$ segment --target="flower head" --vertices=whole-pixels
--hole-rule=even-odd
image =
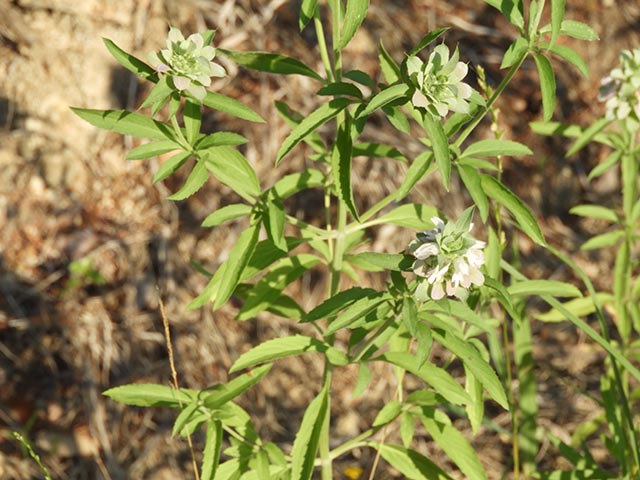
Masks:
[[[634,49],[633,51],[625,50],[621,52],[620,59],[620,67],[612,70],[609,75],[602,80],[601,86],[598,99],[602,101],[606,101],[606,118],[611,120],[615,119],[622,120],[632,116],[636,121],[640,121],[640,49]]]
[[[202,102],[206,94],[205,88],[211,84],[211,77],[224,77],[226,73],[223,67],[211,61],[215,56],[215,50],[211,45],[204,46],[204,38],[202,34],[192,34],[186,40],[179,29],[171,27],[166,42],[167,47],[159,52],[152,52],[147,56],[158,73],[170,75],[175,88],[180,91],[185,90]]]
[[[469,109],[468,100],[472,93],[472,88],[461,80],[467,75],[468,69],[466,64],[458,61],[459,55],[457,47],[451,57],[446,45],[442,44],[435,47],[426,64],[416,56],[410,56],[407,60],[407,70],[409,77],[415,88],[412,100],[413,106],[424,108],[434,116],[445,117],[449,110],[461,113],[468,113]]]
[[[486,243],[476,240],[470,233],[473,208],[465,211],[461,218],[456,222],[445,223],[438,217],[431,218],[436,228],[418,234],[417,239],[410,243],[409,248],[410,253],[416,258],[412,267],[415,273],[422,278],[416,291],[416,295],[419,300],[425,300],[430,297],[436,301],[446,296],[456,296],[464,299],[472,285],[478,286],[484,284],[484,276],[480,270],[484,262],[483,249]]]

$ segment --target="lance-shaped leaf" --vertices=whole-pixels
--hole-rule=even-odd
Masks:
[[[413,480],[453,480],[443,470],[425,456],[411,449],[398,445],[379,442],[371,442],[370,446],[379,451],[382,458],[401,473],[406,479]]]
[[[331,162],[333,177],[338,195],[340,199],[347,207],[354,218],[359,221],[358,213],[354,201],[354,196],[351,181],[352,146],[351,129],[351,123],[349,115],[347,115],[337,134],[336,142],[331,157]]]
[[[408,57],[417,55],[421,51],[425,48],[432,43],[449,29],[449,27],[444,27],[428,32],[408,54]]]
[[[547,58],[540,54],[534,52],[533,56],[538,70],[542,97],[543,109],[543,117],[545,121],[551,120],[555,107],[556,99],[556,81],[552,66]]]
[[[203,457],[201,474],[200,476],[201,480],[214,480],[219,462],[223,436],[222,421],[212,419],[208,421],[205,445],[203,452]]]
[[[286,175],[276,182],[272,189],[274,193],[278,198],[285,199],[302,190],[314,188],[321,186],[325,180],[325,175],[319,170],[313,168],[309,168],[302,172]]]
[[[248,215],[252,212],[252,207],[244,204],[232,204],[221,208],[206,217],[201,225],[204,227],[211,227],[216,226],[237,218]]]
[[[194,144],[200,133],[201,123],[201,105],[198,103],[187,99],[184,108],[184,121],[187,141],[192,145]]]
[[[234,132],[219,131],[205,135],[201,135],[195,143],[194,148],[198,150],[205,150],[210,147],[219,146],[235,146],[247,143],[247,139],[243,136]]]
[[[425,362],[419,365],[417,358],[413,355],[407,352],[387,352],[372,360],[379,361],[384,361],[390,363],[415,375],[433,387],[435,391],[448,401],[456,405],[463,405],[472,401],[467,393],[455,380],[452,376],[443,369],[429,362]]]
[[[481,219],[486,222],[489,212],[489,202],[482,188],[480,177],[476,169],[464,164],[458,163],[457,168],[459,174],[470,195],[478,209]]]
[[[540,245],[544,245],[545,241],[539,226],[528,207],[512,192],[496,179],[488,175],[481,174],[481,184],[486,194],[508,210],[513,216],[523,231],[535,242]]]
[[[308,480],[311,478],[323,425],[328,420],[327,416],[329,412],[329,389],[325,386],[318,395],[309,405],[304,415],[298,432],[295,438],[291,454],[291,480]]]
[[[447,455],[458,467],[466,479],[473,480],[487,480],[487,475],[474,449],[468,441],[456,428],[452,426],[449,419],[442,412],[438,412],[429,407],[422,407],[423,414],[419,417],[428,432],[439,446],[445,451]]]
[[[174,173],[191,157],[192,153],[190,152],[182,152],[176,154],[167,160],[163,162],[156,173],[153,178],[153,182],[156,183],[161,181],[165,179]]]
[[[284,55],[264,52],[239,52],[221,49],[216,49],[219,53],[226,56],[243,67],[263,72],[286,75],[293,74],[303,75],[314,79],[323,82],[322,77],[309,67],[298,60]]]
[[[444,187],[448,192],[450,180],[451,162],[449,144],[442,125],[439,121],[427,112],[424,116],[424,126],[430,138],[436,163],[441,176]]]
[[[318,0],[303,0],[300,7],[299,26],[300,30],[303,30],[306,25],[315,14],[317,6]]]
[[[472,344],[465,341],[448,331],[441,329],[434,328],[432,331],[434,340],[441,344],[448,350],[458,356],[474,375],[483,385],[489,394],[499,405],[508,410],[509,406],[505,391],[497,375],[493,369],[482,357],[476,348]]]
[[[224,274],[220,280],[214,305],[214,309],[218,309],[230,298],[239,282],[243,271],[252,256],[257,244],[260,228],[259,223],[244,230],[237,240],[226,261],[220,268],[224,268]]]
[[[140,145],[129,151],[126,158],[130,160],[135,160],[146,159],[176,150],[181,150],[182,148],[179,144],[171,140],[159,140]]]
[[[431,206],[413,203],[410,203],[399,206],[378,218],[375,223],[389,223],[417,230],[424,230],[428,228],[433,228],[432,218],[438,215],[437,209]]]
[[[565,6],[566,0],[551,0],[551,35],[550,44],[554,45],[561,31],[565,10]]]
[[[342,26],[340,38],[337,45],[337,49],[342,50],[349,43],[357,31],[364,19],[369,5],[369,0],[347,0],[346,12],[344,16],[344,21]]]
[[[176,389],[165,385],[153,384],[130,384],[109,389],[102,394],[116,401],[129,405],[150,407],[148,406],[165,406],[178,408],[182,405],[190,403],[195,397],[195,391],[187,389]]]
[[[276,165],[302,140],[308,135],[315,131],[319,127],[334,117],[350,104],[353,101],[343,98],[336,98],[324,104],[304,118],[297,126],[295,126],[289,135],[283,142],[277,154]]]
[[[142,61],[134,56],[129,54],[116,45],[114,42],[107,38],[103,38],[103,41],[108,50],[116,60],[124,67],[135,74],[155,82],[158,80],[157,75],[154,69],[146,63]]]
[[[390,293],[384,292],[376,292],[376,293],[357,301],[332,321],[324,333],[325,337],[331,335],[339,330],[353,325],[363,320],[370,313],[375,311],[379,306],[392,298]]]
[[[433,162],[434,157],[433,153],[429,151],[425,151],[413,160],[405,176],[405,177],[396,194],[396,201],[400,201],[406,197],[414,186],[418,182],[426,175],[436,168]]]
[[[382,271],[386,270],[395,271],[406,271],[410,270],[415,259],[414,256],[402,254],[393,254],[373,252],[363,252],[358,254],[351,254],[345,255],[345,260],[367,271]]]
[[[463,151],[459,158],[469,157],[486,156],[491,157],[505,155],[514,156],[531,155],[532,151],[526,146],[518,142],[506,140],[490,139],[486,139],[475,142]]]
[[[89,123],[100,128],[136,137],[148,138],[160,140],[175,140],[175,135],[170,126],[161,122],[156,121],[144,115],[123,110],[104,110],[73,108],[70,109],[77,115]]]
[[[527,280],[515,283],[508,287],[507,290],[510,295],[517,296],[548,295],[559,297],[581,297],[582,293],[575,286],[565,282],[539,279],[541,280]]]
[[[404,102],[408,101],[411,88],[404,84],[397,84],[384,89],[372,98],[364,109],[358,113],[357,118],[361,118],[369,115],[378,109],[383,107],[393,102],[399,101]]]
[[[221,111],[242,119],[258,123],[265,123],[264,119],[254,111],[242,103],[223,94],[208,91],[203,102],[203,103],[210,108]]]
[[[524,17],[522,0],[483,0],[488,4],[499,10],[507,19],[511,23],[521,29],[524,29]]]
[[[562,45],[553,45],[548,49],[553,53],[571,64],[586,78],[588,78],[589,74],[587,63],[584,60],[577,52],[569,47]]]
[[[259,183],[255,172],[246,159],[239,151],[227,146],[220,146],[209,148],[199,152],[203,159],[206,166],[220,182],[228,186],[244,198],[252,202],[253,197],[259,196],[261,192]]]
[[[236,360],[230,369],[230,373],[262,363],[297,355],[308,353],[321,353],[327,356],[331,363],[338,365],[346,365],[348,362],[346,355],[328,344],[317,339],[300,335],[282,337],[268,340],[255,347],[242,355]]]
[[[380,293],[370,288],[353,287],[353,288],[340,292],[336,294],[319,305],[309,312],[304,318],[305,322],[327,318],[335,315],[340,311],[348,307],[357,301],[365,297],[369,297]]]
[[[200,160],[199,159],[182,187],[176,192],[168,197],[168,199],[178,201],[186,199],[194,194],[203,187],[209,177],[209,173],[204,161]]]
[[[203,398],[203,405],[212,410],[219,408],[223,405],[240,395],[257,383],[269,372],[273,365],[269,364],[257,368],[247,373],[240,375],[224,384],[220,384],[210,388],[206,389],[203,393],[211,392]]]
[[[238,315],[238,320],[246,320],[252,318],[260,312],[265,310],[275,301],[280,297],[283,289],[301,276],[308,270],[320,262],[319,258],[311,254],[301,254],[296,256],[283,258],[276,264],[249,290],[244,303]]]

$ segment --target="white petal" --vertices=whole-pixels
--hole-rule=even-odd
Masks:
[[[202,35],[197,33],[195,33],[190,35],[187,39],[187,41],[193,42],[198,49],[202,48],[204,44],[204,41]]]
[[[199,55],[204,57],[208,60],[212,60],[215,56],[215,48],[211,46],[207,46],[200,49]]]
[[[173,76],[172,78],[174,85],[177,89],[181,91],[187,89],[188,89],[191,84],[191,80],[188,78],[181,76]]]
[[[197,99],[200,101],[203,101],[206,95],[206,90],[204,87],[197,85],[193,84],[186,90],[190,93]]]
[[[168,35],[168,42],[176,43],[184,41],[184,37],[182,33],[178,28],[172,27],[171,27],[169,32]]]
[[[430,104],[428,100],[424,94],[418,90],[417,89],[412,97],[412,102],[414,106],[419,107],[426,107]]]
[[[439,249],[437,244],[431,243],[426,243],[419,246],[413,253],[415,257],[421,260],[424,260],[439,253]]]
[[[445,295],[445,294],[442,283],[441,281],[440,283],[434,284],[431,291],[431,295],[432,299],[437,300],[442,299]]]
[[[214,63],[211,64],[212,70],[212,76],[217,77],[225,77],[226,75],[226,71],[221,65]]]

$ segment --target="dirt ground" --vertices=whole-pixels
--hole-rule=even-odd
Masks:
[[[259,341],[299,331],[297,326],[279,318],[266,316],[236,324],[233,304],[219,310],[186,311],[186,305],[207,283],[189,264],[193,259],[213,271],[227,256],[243,225],[234,223],[214,230],[199,227],[201,220],[218,207],[235,201],[231,190],[212,182],[190,200],[174,204],[164,198],[180,185],[178,180],[155,185],[150,182],[159,162],[128,162],[123,159],[133,140],[97,130],[75,117],[68,107],[135,109],[148,86],[138,82],[111,59],[101,40],[105,36],[139,57],[162,46],[168,23],[189,32],[217,28],[215,45],[227,49],[276,51],[300,58],[320,71],[312,30],[297,32],[297,3],[283,0],[0,0],[0,479],[42,478],[41,472],[10,435],[13,430],[24,433],[56,479],[191,479],[187,443],[170,435],[174,413],[163,409],[124,408],[100,395],[108,387],[134,382],[168,383],[170,375],[159,307],[161,297],[171,325],[181,385],[198,388],[226,380],[228,368],[239,354]],[[563,140],[540,138],[529,132],[527,123],[542,116],[534,65],[527,63],[502,100],[500,122],[508,137],[532,146],[534,156],[508,162],[504,181],[531,205],[551,243],[572,254],[597,284],[607,289],[609,257],[579,255],[577,247],[603,226],[568,215],[568,208],[581,202],[606,203],[619,188],[617,177],[609,175],[589,185],[585,176],[604,152],[591,148],[567,160]],[[500,82],[500,56],[516,32],[481,0],[373,0],[364,27],[345,54],[345,63],[381,79],[375,60],[380,39],[397,60],[429,30],[451,25],[446,42],[460,47],[462,60],[485,67],[491,85]],[[604,356],[568,324],[534,324],[534,355],[539,386],[539,428],[568,441],[576,426],[598,414],[594,399]],[[586,80],[570,67],[559,65],[557,120],[587,124],[603,111],[596,98],[599,79],[615,65],[621,48],[640,48],[640,6],[636,0],[568,0],[568,18],[587,22],[601,35],[600,43],[566,41],[583,55],[592,73]],[[314,109],[313,85],[303,77],[280,78],[244,71],[222,58],[229,75],[211,86],[248,104],[267,120],[267,125],[249,124],[216,112],[205,117],[205,128],[238,131],[250,139],[245,153],[264,185],[306,163],[301,150],[276,171],[273,166],[276,150],[289,130],[274,109],[275,100],[285,100],[304,113]],[[266,381],[243,396],[242,404],[252,412],[259,432],[287,449],[322,373],[314,359],[297,358],[279,362]],[[337,441],[354,436],[366,427],[395,388],[390,373],[382,369],[366,396],[353,400],[350,389],[357,372],[347,369],[336,381],[336,397],[332,414]],[[398,167],[387,162],[357,161],[355,177],[361,208],[394,189]],[[487,429],[473,440],[491,479],[508,478],[510,439]],[[521,239],[525,274],[535,278],[572,279],[563,268]],[[417,193],[413,200],[429,202],[451,215],[461,211],[467,201],[456,184],[448,195],[433,187]],[[381,228],[372,239],[372,249],[394,251],[406,244],[413,233]],[[308,276],[297,288],[297,298],[306,309],[318,303],[323,278]],[[337,464],[336,478],[345,478],[348,467],[371,468],[371,451],[357,451]],[[320,215],[313,193],[289,205],[291,213],[309,218]],[[546,469],[568,466],[551,446],[543,442],[539,464]],[[394,130],[380,121],[367,134],[393,142]],[[95,277],[79,279],[70,271],[86,258]],[[438,449],[423,438],[419,448],[447,466]],[[397,472],[383,465],[375,478],[398,478]],[[509,417],[496,411],[493,422],[509,430]]]

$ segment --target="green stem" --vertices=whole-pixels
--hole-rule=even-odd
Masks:
[[[330,82],[333,82],[335,77],[331,66],[331,62],[328,54],[328,50],[325,37],[324,31],[319,13],[319,8],[316,8],[314,16],[314,24],[322,61],[326,72],[327,78]]]
[[[178,141],[181,147],[186,151],[191,151],[194,149],[187,140],[182,131],[175,115],[170,119],[174,130],[178,138]]]
[[[507,74],[495,90],[493,94],[484,107],[479,110],[476,115],[467,126],[463,132],[459,135],[454,144],[454,146],[459,148],[466,139],[490,110],[493,105],[497,100],[520,68],[527,56],[528,52],[524,52],[514,66],[513,64]]]
[[[332,460],[330,448],[330,443],[331,435],[330,430],[331,408],[331,395],[327,393],[327,412],[324,419],[319,439],[319,446],[321,461],[321,480],[332,480]],[[329,362],[325,361],[324,384],[324,388],[331,392],[332,370],[333,366]]]

